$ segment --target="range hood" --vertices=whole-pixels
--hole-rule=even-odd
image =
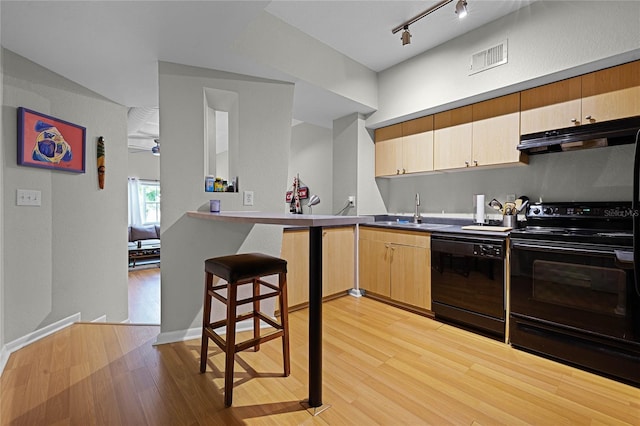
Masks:
[[[640,115],[635,117],[620,119],[597,123],[570,127],[556,130],[522,135],[517,149],[530,155],[554,152],[561,152],[574,150],[635,143],[636,134],[640,128]]]

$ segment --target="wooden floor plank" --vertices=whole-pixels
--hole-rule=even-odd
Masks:
[[[80,323],[42,339],[12,354],[0,379],[0,425],[217,425],[341,425],[345,424],[480,425],[548,424],[559,425],[640,424],[640,389],[510,348],[509,346],[366,298],[343,297],[323,304],[324,368],[323,402],[332,406],[315,418],[299,402],[308,396],[307,356],[308,310],[291,312],[291,376],[282,378],[282,357],[280,341],[265,343],[257,353],[249,350],[236,355],[233,408],[223,407],[224,355],[214,344],[208,354],[206,374],[199,374],[199,339],[158,346],[152,345],[160,329],[156,326]]]

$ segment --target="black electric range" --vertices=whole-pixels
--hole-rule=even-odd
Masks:
[[[633,250],[633,213],[630,202],[599,202],[571,203],[539,203],[528,206],[526,213],[526,227],[513,230],[510,235],[511,260],[510,265],[510,342],[514,347],[526,350],[638,386],[640,382],[640,292],[635,281],[632,261],[628,260]]]

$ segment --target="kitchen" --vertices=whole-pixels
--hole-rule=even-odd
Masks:
[[[470,213],[472,196],[481,193],[501,199],[507,194],[526,194],[534,200],[629,199],[633,148],[625,146],[531,158],[528,166],[454,172],[396,179],[374,179],[371,129],[390,123],[396,118],[425,113],[494,91],[503,93],[517,84],[538,78],[559,79],[569,70],[573,73],[587,72],[637,58],[637,39],[629,28],[634,28],[635,5],[616,5],[633,8],[630,13],[598,6],[590,17],[584,10],[574,11],[559,3],[533,8],[540,21],[530,27],[524,23],[502,22],[440,47],[432,56],[411,61],[395,70],[400,74],[410,74],[412,64],[422,70],[406,81],[391,71],[380,76],[380,110],[375,116],[367,117],[355,114],[336,121],[331,136],[332,164],[327,166],[334,178],[326,181],[309,183],[311,188],[328,188],[323,193],[332,194],[322,198],[340,207],[348,195],[356,194],[357,214],[412,213],[415,192],[422,196],[422,212],[426,214]],[[163,220],[167,220],[162,242],[167,260],[163,260],[163,331],[165,337],[197,327],[201,302],[201,260],[205,252],[212,255],[256,248],[273,253],[279,253],[280,232],[259,228],[252,231],[247,228],[215,229],[183,219],[185,206],[201,206],[208,202],[209,196],[201,191],[202,174],[193,166],[201,161],[187,147],[195,148],[198,124],[190,117],[197,117],[198,110],[182,91],[200,99],[201,92],[188,82],[200,75],[206,84],[216,86],[224,77],[198,69],[190,69],[168,64],[160,64],[163,134],[169,139],[184,141],[182,150],[168,148],[162,164],[163,182]],[[282,84],[271,84],[272,93],[259,92],[256,107],[248,115],[269,109],[273,102],[282,103],[283,111],[250,126],[245,140],[256,141],[269,134],[270,149],[242,145],[240,154],[246,164],[239,175],[255,194],[256,209],[275,210],[282,208],[282,187],[288,185],[288,144],[290,113],[286,109],[293,90]],[[463,46],[473,38],[493,33],[507,33],[515,51],[528,40],[538,40],[541,44],[526,64],[516,61],[512,54],[509,66],[475,76],[473,84],[458,84],[439,74],[445,72],[437,65],[448,52],[473,50]],[[554,33],[567,57],[558,58],[559,63],[543,65],[547,47],[556,45]],[[623,35],[594,42],[598,34],[588,28],[606,27],[614,30],[619,22]],[[587,24],[563,26],[563,18],[577,13]],[[222,208],[243,208],[240,201],[231,195],[225,195]],[[263,173],[250,170],[269,163],[273,171],[273,179],[262,179]],[[593,49],[574,49],[569,45],[583,39]],[[199,284],[188,291],[179,284],[186,281]],[[9,340],[21,336],[10,330],[4,336]],[[7,178],[5,191],[8,195],[14,181]],[[15,238],[8,242],[19,247],[25,247]],[[454,63],[464,64],[467,58],[459,58]],[[436,88],[440,85],[448,87],[446,93]],[[304,165],[297,164],[302,177]],[[229,82],[229,87],[241,85]],[[226,244],[214,245],[221,240]]]

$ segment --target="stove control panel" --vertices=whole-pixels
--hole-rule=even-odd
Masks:
[[[527,212],[527,217],[532,218],[561,218],[578,219],[582,218],[603,219],[630,219],[635,215],[629,203],[624,202],[616,203],[602,203],[597,202],[593,203],[536,203],[529,206]]]

